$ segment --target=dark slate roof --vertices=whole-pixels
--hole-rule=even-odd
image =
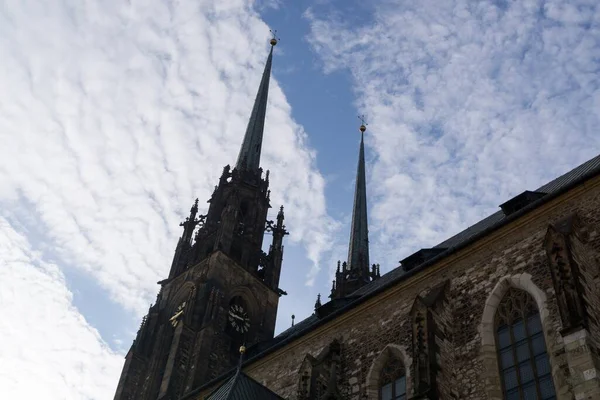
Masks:
[[[292,327],[291,327],[277,335],[275,339],[276,340],[284,339],[299,331],[304,331],[308,328],[316,323],[319,319],[316,314],[312,314],[312,315],[301,321],[297,323]]]
[[[564,187],[576,181],[587,174],[594,171],[597,173],[600,168],[600,154],[592,159],[586,162],[565,174],[542,186],[534,191],[550,194],[555,193]],[[439,244],[434,247],[454,247],[467,240],[476,234],[500,222],[505,216],[501,210],[495,213],[456,235]]]
[[[448,249],[432,258],[428,259],[408,272],[399,267],[383,275],[378,279],[352,293],[357,299],[322,318],[314,314],[284,331],[268,342],[261,343],[248,348],[248,358],[244,365],[250,364],[254,361],[298,338],[320,325],[333,319],[362,302],[402,280],[419,272],[451,254],[477,240],[507,223],[518,218],[533,209],[593,177],[600,175],[600,154],[592,159],[537,189],[536,192],[543,192],[548,194],[507,217],[501,210],[495,213],[434,247]],[[229,372],[193,391],[188,396],[204,388],[209,387],[226,378],[233,371]]]
[[[502,222],[508,218],[502,211],[498,211],[454,236],[433,247],[436,248],[446,248],[448,249],[435,258],[436,260],[441,258],[456,250],[457,247],[467,243],[477,235],[487,231],[488,229],[499,227]],[[600,154],[592,159],[537,189],[536,192],[543,192],[549,195],[556,193],[581,179],[600,173]],[[359,289],[352,294],[363,296],[375,292],[399,278],[406,273],[402,268],[398,267],[383,275],[378,279]],[[276,336],[270,344],[272,346],[279,342],[292,336],[296,336],[308,330],[320,320],[314,313],[306,319]],[[413,270],[419,270],[421,266],[417,266]],[[549,196],[545,196],[541,201]]]
[[[281,400],[284,399],[242,372],[238,372],[208,396],[205,400]]]

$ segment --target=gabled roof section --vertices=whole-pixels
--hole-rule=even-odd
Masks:
[[[242,372],[238,371],[236,374],[209,395],[205,400],[282,400],[284,399]]]
[[[276,42],[271,41],[271,50],[270,50],[257,94],[244,138],[243,142],[241,146],[236,165],[236,168],[241,170],[258,171],[260,164],[260,160],[265,121],[272,61],[273,49]]]

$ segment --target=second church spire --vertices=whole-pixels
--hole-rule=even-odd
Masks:
[[[348,260],[341,265],[341,270],[339,262],[330,297],[334,299],[348,296],[350,294],[379,276],[379,267],[374,265],[370,269],[369,262],[369,251],[366,184],[364,140],[364,133],[366,129],[364,120],[359,129],[361,133],[355,190],[353,206],[349,245]]]
[[[349,270],[358,269],[366,267],[368,271],[369,263],[368,229],[367,214],[366,183],[364,147],[364,134],[366,127],[363,123],[360,127],[361,137],[359,152],[356,181],[350,237],[348,260],[348,266]]]

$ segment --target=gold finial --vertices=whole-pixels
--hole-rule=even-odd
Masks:
[[[358,116],[358,117],[361,122],[361,125],[360,125],[359,129],[363,134],[366,130],[366,126],[369,125],[365,122],[365,118],[364,115],[360,115],[362,116]]]
[[[270,42],[271,46],[275,46],[278,42],[280,40],[276,35],[277,30],[270,30],[271,33],[273,37],[271,38]]]
[[[241,347],[240,345],[239,351],[241,355],[242,353],[242,355],[246,352],[246,348],[243,344]]]

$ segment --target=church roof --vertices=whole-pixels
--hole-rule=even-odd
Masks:
[[[279,400],[284,398],[279,396],[247,375],[240,371],[237,371],[236,374],[210,394],[205,400]]]
[[[534,209],[566,192],[588,180],[600,174],[600,154],[590,160],[539,188],[536,192],[546,193],[546,195],[525,206],[519,210],[508,215],[501,211],[495,213],[437,245],[433,248],[446,249],[433,257],[426,260],[409,271],[405,271],[400,267],[396,268],[354,292],[351,296],[356,296],[356,299],[322,318],[314,314],[296,324],[292,327],[284,331],[268,342],[260,343],[248,348],[248,358],[243,365],[247,365],[282,347],[316,328],[316,327],[334,319],[352,308],[403,280],[418,273],[442,259],[471,244]],[[203,388],[209,387],[224,379],[228,375],[225,374],[193,391],[190,395]]]
[[[275,347],[279,347],[281,342],[286,342],[300,336],[316,327],[321,321],[325,322],[353,307],[370,297],[384,290],[398,282],[420,271],[497,229],[509,222],[514,220],[531,210],[600,173],[600,154],[590,160],[539,188],[535,192],[543,192],[548,194],[524,208],[507,216],[502,211],[498,211],[461,232],[442,242],[433,248],[447,249],[434,257],[427,260],[408,272],[399,267],[392,270],[354,292],[351,296],[357,296],[356,300],[325,318],[320,318],[314,314],[276,336],[265,351],[269,351]]]

